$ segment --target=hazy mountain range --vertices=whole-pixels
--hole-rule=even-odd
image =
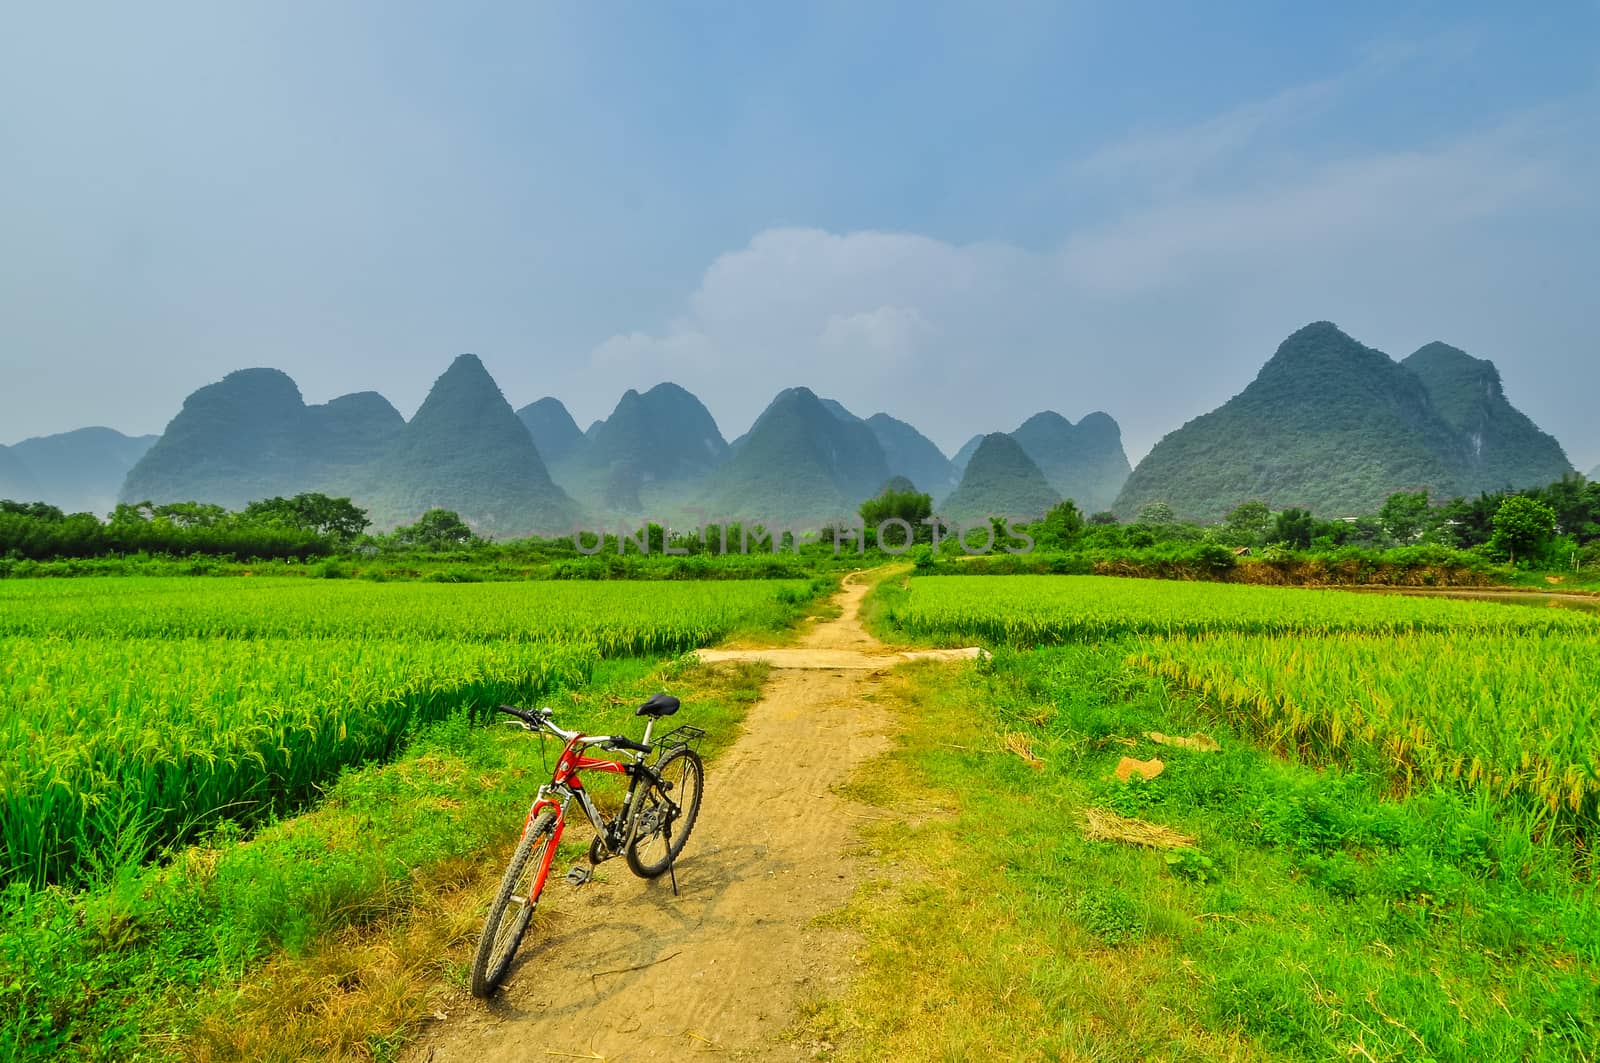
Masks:
[[[35,501],[44,499],[68,512],[106,513],[114,506],[128,472],[159,437],[152,435],[130,437],[106,427],[88,427],[54,435],[27,439],[9,447],[0,446],[0,498]]]
[[[475,527],[491,535],[565,532],[581,518],[591,526],[649,517],[683,522],[694,514],[810,525],[849,515],[893,476],[903,476],[942,500],[962,482],[958,471],[930,440],[908,424],[882,412],[863,418],[801,386],[780,392],[744,436],[729,444],[699,398],[671,382],[624,394],[611,414],[582,432],[559,399],[545,397],[514,411],[476,356],[462,355],[437,381],[409,423],[376,392],[344,396],[321,406],[306,405],[292,379],[272,369],[241,370],[192,393],[157,442],[130,468],[117,470],[121,500],[162,502],[195,499],[237,508],[252,499],[310,491],[352,496],[382,529],[405,523],[433,505],[456,510]],[[7,494],[50,498],[44,484],[20,471],[6,479]]]
[[[485,534],[507,536],[653,518],[686,523],[696,514],[811,525],[846,515],[896,477],[933,495],[941,511],[960,520],[995,513],[1030,517],[1069,497],[1087,514],[1112,509],[1127,519],[1148,501],[1166,501],[1183,517],[1214,519],[1243,500],[1305,506],[1323,515],[1373,511],[1393,490],[1427,489],[1439,497],[1547,483],[1573,470],[1561,446],[1506,400],[1495,365],[1442,343],[1430,343],[1399,363],[1324,323],[1314,323],[1289,336],[1240,395],[1164,437],[1136,469],[1130,469],[1116,420],[1097,410],[1075,423],[1053,410],[1040,411],[1007,433],[979,434],[949,458],[914,426],[881,411],[863,417],[803,386],[781,390],[743,436],[729,443],[699,398],[671,382],[624,393],[610,415],[581,430],[559,399],[546,396],[515,411],[475,355],[456,358],[409,422],[377,392],[363,392],[308,406],[288,375],[273,369],[243,369],[192,393],[160,437],[129,438],[100,427],[0,447],[0,497],[46,500],[69,510],[108,511],[114,501],[209,501],[236,508],[253,499],[313,490],[353,497],[383,529],[410,521],[432,506],[454,509]]]

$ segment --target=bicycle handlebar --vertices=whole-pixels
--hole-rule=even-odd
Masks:
[[[537,731],[542,730],[547,731],[567,741],[580,736],[578,732],[565,730],[556,726],[551,720],[552,712],[547,707],[530,711],[507,705],[498,705],[494,711],[511,716],[521,721],[528,729]]]
[[[581,736],[580,732],[567,730],[557,727],[552,721],[552,712],[547,707],[530,711],[508,705],[498,705],[494,711],[514,717],[530,730],[545,730],[567,741],[582,737],[585,744],[598,744],[648,755],[654,750],[652,746],[634,741],[622,735],[608,736]]]
[[[540,726],[543,718],[536,714],[510,705],[497,705],[493,711],[512,716],[531,726]]]

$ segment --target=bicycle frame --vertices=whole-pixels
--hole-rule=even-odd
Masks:
[[[655,773],[643,762],[645,755],[629,750],[621,751],[631,759],[626,762],[587,756],[585,749],[610,740],[613,736],[587,736],[580,733],[561,732],[547,724],[550,729],[566,740],[550,782],[540,787],[526,817],[519,841],[526,835],[536,817],[545,809],[553,809],[556,821],[550,844],[546,847],[541,864],[532,881],[531,900],[541,891],[560,843],[567,819],[568,806],[575,799],[599,838],[614,852],[624,851],[635,828],[631,815],[633,801],[642,778],[647,782],[657,781]],[[621,808],[613,822],[626,826],[630,837],[618,838],[613,849],[606,822],[582,783],[581,772],[594,771],[627,776],[630,780]],[[643,743],[648,746],[655,719],[646,723]]]

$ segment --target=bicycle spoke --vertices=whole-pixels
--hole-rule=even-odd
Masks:
[[[636,832],[628,853],[630,869],[644,877],[654,877],[668,872],[687,839],[699,807],[703,770],[697,756],[687,749],[670,754],[660,766],[661,783],[650,786],[640,804]]]
[[[487,996],[501,980],[530,922],[542,891],[555,834],[555,816],[546,811],[530,826],[529,834],[520,841],[504,876],[485,923],[472,971],[472,990],[475,995]]]

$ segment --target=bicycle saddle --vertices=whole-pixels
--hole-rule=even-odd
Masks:
[[[650,716],[658,718],[672,715],[676,713],[680,706],[680,699],[664,693],[659,693],[653,696],[636,710],[636,715],[643,716]]]

